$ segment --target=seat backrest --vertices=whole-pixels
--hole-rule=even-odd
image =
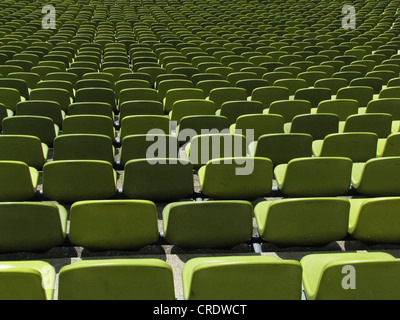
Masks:
[[[277,87],[273,86],[275,87],[266,87],[258,88],[254,89],[251,96],[251,100],[254,101],[258,101],[262,103],[264,108],[269,108],[271,103],[275,101],[282,100],[289,100],[289,95],[290,97],[289,91],[287,88],[283,87]]]
[[[397,287],[399,282],[399,260],[386,253],[376,252],[360,252],[358,253],[348,253],[307,255],[300,261],[303,268],[303,281],[307,298],[311,300],[371,300],[380,299],[384,300],[391,299],[395,300],[399,298]],[[356,275],[355,282],[350,280],[346,282],[347,286],[343,286],[345,273]]]
[[[317,158],[299,158],[291,160],[287,165],[285,180],[285,186],[282,192],[289,195],[304,196],[323,196],[340,195],[345,193],[350,189],[352,166],[352,162],[349,158],[333,157],[319,157]],[[306,178],[308,187],[306,188],[304,184]]]
[[[209,94],[209,100],[213,101],[215,104],[217,109],[221,108],[223,103],[230,101],[247,101],[247,92],[246,90],[242,88],[232,87],[227,87],[223,88],[216,88],[211,90]]]
[[[64,160],[101,160],[111,162],[109,163],[114,163],[114,153],[113,142],[110,137],[105,135],[91,134],[64,134],[55,138],[53,148],[53,161]]]
[[[180,100],[195,99],[205,99],[206,97],[205,93],[200,89],[196,88],[177,88],[175,89],[171,89],[166,92],[166,94],[164,102],[164,109],[167,113],[168,112],[172,111],[174,103]]]
[[[166,206],[163,211],[163,217],[164,235],[167,242],[174,245],[185,248],[203,248],[230,247],[242,243],[247,242],[251,239],[253,231],[252,224],[253,208],[250,202],[244,201],[214,201],[192,202],[185,201],[171,203]]]
[[[320,102],[317,108],[317,113],[330,113],[335,114],[339,117],[339,121],[344,121],[351,115],[358,113],[359,103],[357,100],[349,99],[336,99],[334,100],[328,100]]]
[[[170,133],[169,132],[169,120],[166,116],[152,115],[137,115],[131,116],[124,117],[122,121],[121,120],[120,139],[121,141],[126,137],[130,135],[139,134],[146,134],[150,132],[148,131],[155,130],[162,131],[166,134]]]
[[[105,102],[110,104],[114,112],[116,111],[116,104],[114,92],[112,89],[106,88],[83,88],[85,89],[80,89],[76,91],[76,95],[75,100],[77,102]]]
[[[120,163],[123,167],[129,160],[137,159],[154,158],[154,157],[165,158],[169,157],[173,158],[178,157],[178,149],[179,147],[177,138],[175,136],[163,134],[139,134],[137,135],[130,135],[124,138],[121,142],[122,142],[120,152]]]
[[[266,158],[250,157],[227,157],[223,158],[215,158],[210,160],[206,165],[201,167],[198,172],[201,190],[203,194],[214,199],[239,199],[252,200],[267,195],[272,189],[272,170],[273,166],[271,160]],[[226,184],[226,181],[230,181],[229,185]]]
[[[46,163],[43,169],[43,193],[46,198],[61,202],[68,203],[81,200],[106,199],[112,198],[116,193],[116,174],[111,164],[105,161],[87,160],[67,160],[63,161],[55,161]]]
[[[319,113],[317,114],[310,114],[298,115],[293,118],[290,131],[292,133],[307,133],[313,136],[313,140],[322,139],[327,135],[333,133],[337,133],[339,129],[339,116],[332,114],[325,114]]]
[[[376,157],[376,153],[378,140],[378,136],[374,133],[362,132],[351,132],[349,133],[340,133],[327,135],[324,140],[323,143],[320,156],[325,157],[345,157],[350,158],[354,162],[363,162]]]
[[[258,140],[256,146],[253,156],[269,158],[272,161],[274,166],[281,164],[287,163],[292,159],[304,157],[310,157],[312,153],[312,136],[308,134],[298,133],[279,133],[275,134],[269,134],[261,136]]]
[[[46,161],[48,148],[47,146],[43,146],[39,138],[34,136],[18,135],[0,135],[0,147],[1,151],[0,156],[0,160],[5,161],[20,161],[25,163],[29,166],[39,169],[43,166]]]
[[[256,205],[254,211],[259,232],[264,241],[270,242],[279,245],[292,246],[325,245],[330,242],[334,241],[338,241],[346,237],[348,230],[350,203],[348,199],[334,198],[309,198],[303,199],[286,199],[276,200],[271,203],[264,201]]]
[[[386,157],[396,156],[400,156],[400,134],[398,133],[393,133],[388,136],[385,143],[383,147],[383,151],[377,153],[380,153],[379,156]]]
[[[366,113],[387,113],[393,116],[393,120],[400,120],[400,114],[399,110],[398,105],[400,101],[400,98],[381,98],[377,100],[370,101],[367,106]]]
[[[75,262],[62,268],[59,274],[59,285],[58,296],[59,300],[159,300],[175,300],[175,295],[172,268],[164,261],[157,259],[113,259],[109,260],[91,260]],[[102,278],[101,284],[97,279]]]
[[[47,145],[47,146],[52,147],[54,138],[58,135],[58,129],[51,118],[39,116],[19,116],[15,117],[10,117],[3,119],[3,134],[22,135],[30,135],[38,137],[41,141]]]
[[[22,252],[45,251],[58,246],[64,242],[66,235],[67,218],[68,214],[65,208],[59,205],[39,202],[9,202],[0,204],[0,225],[1,233],[0,237],[1,241],[0,248],[0,252]]]
[[[0,186],[1,190],[0,195],[0,201],[23,201],[31,199],[35,196],[39,176],[37,170],[30,167],[25,163],[20,161],[0,161],[0,178],[1,183]]]
[[[377,197],[382,196],[396,196],[400,195],[400,190],[399,185],[397,182],[400,177],[400,172],[399,168],[400,164],[400,157],[386,157],[382,158],[374,158],[367,161],[361,173],[360,180],[354,183],[355,187],[360,194]]]
[[[174,103],[172,107],[172,110],[170,114],[170,120],[175,121],[179,124],[182,118],[186,116],[197,115],[215,115],[216,107],[214,102],[209,100],[201,99],[188,99],[186,100],[179,100]]]
[[[310,102],[312,108],[316,108],[321,101],[331,100],[331,90],[327,88],[318,88],[312,87],[314,88],[305,88],[297,90],[295,94],[295,99],[301,100],[305,100]]]
[[[47,262],[41,261],[5,261],[0,264],[0,300],[52,300],[53,297],[56,273],[52,265]],[[46,283],[46,287],[42,286]]]
[[[243,115],[238,117],[234,127],[235,133],[242,134],[247,136],[246,130],[252,130],[253,137],[256,142],[259,138],[259,137],[265,134],[276,133],[283,133],[284,131],[283,124],[284,126],[284,119],[281,115],[267,114],[251,114],[247,115]]]
[[[364,114],[357,114],[349,116],[346,121],[344,127],[343,132],[372,132],[377,134],[379,138],[385,138],[391,133],[392,129],[392,121],[393,117],[389,114],[385,113],[368,113]]]
[[[204,258],[194,258],[188,261],[184,266],[182,273],[183,288],[185,300],[202,300],[206,299],[225,300],[259,300],[301,300],[301,279],[302,269],[299,262],[294,260],[282,260],[276,257],[268,256],[249,257],[226,257]]]
[[[352,238],[368,243],[398,243],[399,239],[399,226],[397,213],[400,205],[400,197],[387,197],[383,198],[363,199],[350,199],[352,205],[350,215],[349,232]]]
[[[174,201],[191,197],[194,191],[193,172],[193,168],[189,160],[185,159],[169,158],[149,158],[132,160],[126,162],[123,180],[123,194],[132,199],[144,199],[154,201]]]
[[[155,204],[149,201],[141,200],[105,200],[101,201],[83,201],[74,203],[71,208],[70,213],[70,226],[69,239],[73,244],[93,250],[119,250],[137,248],[156,242],[159,237],[157,219],[157,212]]]
[[[109,137],[113,140],[115,139],[115,131],[114,127],[113,120],[106,116],[100,115],[73,115],[65,118],[63,122],[63,134],[100,134],[105,135]]]
[[[284,100],[273,101],[269,107],[268,113],[271,114],[281,115],[283,118],[285,123],[291,122],[295,116],[305,114],[311,114],[311,103],[306,100],[292,100],[286,99]]]

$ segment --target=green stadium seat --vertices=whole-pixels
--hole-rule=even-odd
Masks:
[[[354,163],[352,173],[352,186],[357,192],[363,195],[372,197],[389,196],[396,196],[400,194],[399,187],[397,183],[397,177],[399,173],[398,165],[399,166],[400,157],[384,157],[382,158],[374,158],[362,163]]]
[[[54,268],[50,263],[43,261],[3,261],[0,263],[1,293],[0,300],[7,300],[53,300],[55,281],[56,283],[56,272]]]
[[[103,259],[99,260],[94,260],[78,261],[63,267],[59,273],[59,277],[58,300],[175,300],[173,274],[171,266],[159,259]]]
[[[274,170],[276,181],[279,189],[282,193],[291,197],[302,197],[306,196],[311,197],[338,196],[347,193],[350,189],[352,169],[352,162],[349,158],[335,157],[321,157],[309,158],[300,158],[294,159],[285,164],[278,165]]]
[[[215,300],[301,300],[301,283],[302,269],[299,262],[294,260],[283,260],[276,257],[268,256],[239,256],[237,257],[223,257],[193,258],[186,262],[183,268],[182,275],[184,298],[186,300],[202,300],[206,299]]]
[[[115,130],[113,120],[106,116],[100,115],[73,115],[66,117],[63,121],[63,134],[98,134],[108,136],[113,142],[116,134]]]
[[[226,158],[216,158],[212,159],[205,165],[200,168],[198,172],[199,181],[201,190],[204,195],[213,199],[238,199],[253,200],[265,196],[271,192],[272,188],[272,164],[271,160],[266,158],[239,157]],[[229,180],[229,185],[226,184]]]
[[[115,161],[115,150],[112,139],[109,136],[96,134],[62,134],[54,139],[53,150],[53,161],[66,160],[100,160],[110,162],[112,165]]]
[[[72,205],[70,213],[70,228],[69,239],[74,245],[83,247],[92,250],[118,250],[138,248],[157,242],[159,237],[157,221],[157,212],[155,204],[149,201],[141,200],[103,200],[101,201],[84,201],[76,202]]]
[[[317,140],[313,142],[313,154],[317,157],[345,157],[349,158],[354,162],[365,162],[368,160],[376,157],[376,153],[378,141],[378,137],[375,133],[361,132],[350,132],[348,133],[339,133],[327,135],[323,140]]]
[[[248,147],[249,149],[249,154],[254,157],[260,157],[269,158],[272,162],[274,166],[287,163],[291,160],[296,158],[309,157],[312,155],[312,138],[309,134],[293,133],[294,134],[286,133],[276,133],[274,134],[268,134],[260,136],[257,141],[251,142]]]
[[[55,137],[59,135],[59,128],[54,122],[51,118],[40,116],[17,116],[15,117],[8,117],[3,119],[2,128],[3,126],[3,134],[8,135],[30,135],[38,137],[41,141],[51,148],[53,145],[53,141]]]
[[[41,142],[39,138],[33,136],[15,135],[0,135],[0,149],[2,150],[0,154],[0,161],[18,161],[26,163],[28,166],[33,167],[38,170],[42,168],[46,161],[48,156],[49,150],[48,146]]]
[[[26,163],[19,161],[0,161],[0,173],[1,177],[0,192],[0,200],[8,202],[13,201],[25,201],[31,199],[36,195],[37,187],[38,187],[39,173],[35,168],[29,167]]]
[[[311,198],[285,199],[270,201],[262,201],[255,206],[254,212],[259,232],[262,239],[267,242],[282,246],[322,246],[334,241],[338,241],[343,239],[347,236],[349,220],[350,203],[348,199],[332,198]]]
[[[378,252],[364,252],[350,253],[347,252],[343,253],[320,253],[307,255],[300,260],[303,270],[303,284],[305,293],[308,300],[377,300],[398,299],[398,292],[397,288],[398,276],[398,260],[388,253]],[[352,275],[357,276],[353,281],[348,278]]]
[[[110,163],[105,161],[87,160],[67,160],[63,161],[55,161],[46,163],[43,168],[43,195],[47,198],[55,201],[69,203],[84,200],[97,200],[108,199],[114,197],[117,191],[116,186],[116,173]]]
[[[161,158],[163,157],[151,158],[147,157],[146,159],[136,159],[126,162],[124,169],[122,191],[125,196],[132,199],[144,199],[152,201],[159,201],[163,202],[191,198],[194,192],[193,168],[189,160],[185,159],[171,158]]]
[[[251,240],[253,232],[252,222],[253,208],[250,202],[244,201],[186,201],[169,203],[163,210],[163,223],[164,237],[169,244],[175,245],[186,249],[205,248],[228,248]]]

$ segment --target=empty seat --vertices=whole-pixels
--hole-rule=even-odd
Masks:
[[[69,116],[78,115],[99,115],[108,117],[112,119],[113,121],[114,117],[114,113],[111,107],[108,103],[102,102],[76,102],[71,104],[68,106],[68,110],[67,112]]]
[[[400,133],[393,133],[388,136],[387,139],[380,139],[378,142],[377,153],[377,157],[383,157],[400,156]]]
[[[300,158],[294,159],[285,164],[278,165],[274,170],[276,180],[279,190],[284,194],[293,197],[297,197],[310,196],[308,197],[337,196],[342,195],[350,190],[352,167],[352,162],[349,158],[333,157],[320,157],[316,158]]]
[[[180,145],[189,142],[194,136],[199,135],[206,132],[211,132],[212,130],[216,130],[219,132],[225,130],[225,133],[229,127],[229,121],[226,117],[222,116],[212,115],[196,115],[192,116],[186,116],[182,118],[176,129],[176,134],[179,139]]]
[[[222,257],[194,258],[188,261],[183,267],[182,276],[184,296],[184,300],[294,300],[301,300],[301,281],[302,269],[299,262],[294,260],[283,260],[276,257],[268,256],[239,256],[237,257]]]
[[[263,87],[254,89],[251,96],[251,100],[254,101],[258,101],[262,103],[263,104],[263,108],[269,108],[271,103],[275,101],[284,100],[289,100],[290,95],[289,93],[289,89],[288,89],[284,87],[278,87],[274,86],[272,87]]]
[[[359,110],[359,103],[357,100],[347,99],[337,99],[331,100],[321,101],[316,109],[316,113],[330,113],[335,114],[339,117],[339,121],[345,121],[350,115],[357,114]]]
[[[105,200],[101,201],[87,201],[75,202],[72,206],[70,212],[70,226],[69,239],[74,245],[84,247],[91,250],[117,250],[138,248],[156,242],[158,238],[157,212],[155,204],[149,201],[141,200]]]
[[[163,221],[164,237],[168,243],[185,248],[226,248],[250,241],[252,237],[253,229],[252,224],[253,208],[250,202],[244,201],[184,201],[171,203],[166,206],[163,211]]]
[[[115,113],[117,110],[116,102],[114,92],[112,89],[106,88],[83,88],[85,89],[80,89],[76,91],[75,103],[76,102],[104,102],[109,103]]]
[[[61,108],[60,104],[54,101],[36,100],[30,100],[28,101],[19,102],[16,107],[16,115],[21,116],[19,115],[32,116],[41,116],[51,118],[56,125],[60,128],[62,128],[62,122],[65,116],[65,112]]]
[[[350,203],[348,199],[334,198],[325,198],[290,199],[285,199],[270,201],[264,201],[257,204],[254,211],[260,236],[264,241],[272,243],[282,246],[298,246],[325,245],[333,241],[339,241],[346,237],[348,230]]]
[[[120,137],[121,142],[125,137],[130,135],[141,134],[147,134],[147,133],[151,134],[151,130],[155,130],[159,131],[158,133],[162,132],[166,134],[169,133],[169,120],[167,117],[158,115],[137,115],[133,116],[125,116],[121,122]]]
[[[204,100],[206,97],[205,93],[200,89],[196,88],[178,88],[176,89],[171,89],[166,92],[166,95],[164,101],[164,112],[168,112],[172,111],[174,103],[180,100],[195,99],[197,99]]]
[[[185,149],[187,158],[190,160],[196,170],[197,169],[206,164],[210,160],[216,158],[221,158],[237,156],[246,156],[247,152],[247,147],[245,135],[231,134],[228,129],[214,134],[212,130],[209,134],[202,134],[192,137],[191,141],[187,144]]]
[[[292,159],[304,157],[310,157],[312,154],[312,136],[308,134],[296,133],[277,133],[275,134],[269,134],[263,135],[256,141],[250,143],[248,148],[251,156],[269,158],[275,167],[280,164],[288,163]]]
[[[350,201],[351,205],[349,227],[349,233],[353,239],[356,239],[366,243],[400,243],[399,222],[398,224],[399,219],[398,215],[400,203],[400,197],[384,197],[386,198],[362,199],[351,199]]]
[[[232,157],[230,158],[215,158],[210,161],[199,169],[198,174],[200,186],[202,193],[208,197],[215,199],[241,199],[252,200],[269,194],[272,189],[272,164],[271,160],[266,158],[240,157]]]
[[[300,262],[303,268],[303,281],[304,289],[307,299],[312,300],[385,300],[391,299],[395,300],[399,299],[398,282],[399,284],[399,260],[387,253],[379,252],[365,252],[349,253],[321,253],[308,255],[301,259]]]
[[[368,103],[372,100],[373,100],[374,92],[373,88],[368,86],[350,86],[352,87],[347,87],[339,89],[338,93],[337,91],[336,99],[349,99],[356,100],[359,102],[359,106],[362,107],[366,107]]]
[[[298,115],[294,117],[291,123],[286,123],[284,127],[286,133],[305,133],[310,134],[313,138],[315,140],[323,139],[326,135],[333,133],[337,133],[339,129],[339,117],[334,114],[327,114],[320,113],[316,114],[308,114]]]
[[[306,100],[279,100],[271,103],[269,108],[264,110],[264,113],[275,114],[280,115],[284,118],[284,122],[287,123],[292,122],[293,118],[298,115],[307,114],[311,113],[311,103]]]
[[[52,300],[53,298],[56,276],[56,272],[50,263],[43,261],[2,261],[0,264],[0,293],[1,291],[0,300]]]
[[[216,107],[213,101],[202,99],[189,99],[185,100],[179,100],[174,103],[172,107],[172,110],[169,115],[171,121],[176,121],[178,125],[182,118],[187,116],[198,115],[215,115]]]
[[[0,201],[22,201],[31,199],[35,196],[38,183],[39,173],[34,167],[29,167],[26,163],[18,161],[0,161],[0,173],[1,177],[0,192]]]
[[[173,158],[178,157],[178,140],[176,136],[169,135],[165,134],[138,134],[136,135],[130,135],[126,137],[122,140],[120,151],[120,163],[123,167],[129,160],[138,159],[152,158],[156,157],[161,158],[171,157]]]
[[[71,97],[68,91],[64,89],[56,88],[35,88],[37,89],[33,89],[30,93],[30,100],[40,100],[57,102],[60,106],[61,110],[62,110],[67,113],[67,109],[70,103],[72,102]]]
[[[0,135],[0,160],[5,161],[20,161],[25,163],[29,166],[33,167],[39,170],[43,167],[47,159],[49,150],[48,146],[43,143],[41,143],[40,139],[34,136],[16,135]]]
[[[164,261],[157,259],[111,259],[109,260],[93,260],[79,261],[63,267],[59,273],[59,279],[58,300],[174,300],[175,298],[172,268]]]
[[[317,88],[314,87],[310,88],[304,88],[297,90],[294,96],[294,99],[299,100],[305,100],[310,102],[312,108],[316,108],[320,102],[330,100],[331,98],[331,90],[327,88]]]
[[[125,165],[125,170],[123,176],[123,183],[122,190],[124,195],[132,199],[144,199],[154,201],[174,201],[192,197],[194,191],[193,168],[189,160],[185,159],[171,158],[148,158],[142,159],[130,160]]]
[[[95,134],[64,134],[55,138],[53,148],[53,160],[57,161],[60,160],[98,160],[107,161],[114,164],[115,156],[115,150],[112,139],[108,136]]]
[[[386,138],[392,131],[392,115],[385,113],[370,113],[366,114],[357,114],[349,116],[344,123],[341,132],[371,132],[377,134],[379,138]]]
[[[352,132],[348,133],[340,133],[327,135],[323,140],[317,140],[313,142],[313,155],[319,157],[345,157],[349,158],[354,162],[363,162],[376,157],[376,153],[378,140],[378,136],[374,133],[362,132]]]
[[[65,241],[66,235],[67,218],[68,214],[66,209],[60,205],[40,202],[8,202],[4,203],[0,203],[0,222],[1,237],[0,252],[6,253],[17,252],[44,252],[60,245]]]
[[[43,169],[43,193],[46,198],[61,202],[69,203],[82,200],[106,199],[111,198],[116,195],[116,174],[110,162],[90,160],[66,160],[64,161],[55,161],[46,163]]]
[[[385,157],[383,158],[377,158],[371,159],[363,163],[354,163],[352,174],[352,185],[357,192],[363,195],[372,197],[387,196],[396,196],[400,195],[400,187],[397,182],[400,174],[400,157]]]
[[[235,123],[230,126],[230,130],[232,134],[236,133],[246,135],[251,134],[255,141],[259,139],[263,135],[273,133],[283,133],[284,118],[280,115],[266,114],[251,114],[247,115],[243,115],[238,117]]]
[[[230,101],[247,101],[247,92],[245,89],[236,87],[227,87],[223,88],[216,88],[211,90],[209,94],[209,100],[213,101],[216,105],[216,109],[221,109],[222,105],[227,102]]]
[[[113,120],[106,116],[100,115],[73,115],[65,118],[63,122],[63,134],[96,134],[105,135],[114,141],[115,137],[115,130]]]
[[[231,124],[235,123],[238,118],[243,115],[254,114],[261,114],[263,111],[263,106],[261,102],[255,101],[227,101],[221,104],[221,108],[215,112],[217,115],[221,115],[227,117]]]

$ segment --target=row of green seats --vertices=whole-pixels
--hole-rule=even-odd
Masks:
[[[188,300],[327,300],[398,300],[399,260],[390,254],[382,252],[367,253],[344,253],[310,254],[305,256],[299,261],[279,258],[271,256],[238,256],[193,258],[185,263],[182,271],[183,299]],[[172,267],[161,259],[114,259],[112,260],[92,260],[78,261],[62,267],[56,281],[56,272],[52,265],[43,261],[0,262],[1,292],[0,298],[10,300],[52,300],[56,297],[60,300],[176,300],[174,277]],[[351,280],[344,281],[346,272],[350,272]],[[304,286],[305,297],[302,296]],[[57,281],[58,288],[54,289]]]

